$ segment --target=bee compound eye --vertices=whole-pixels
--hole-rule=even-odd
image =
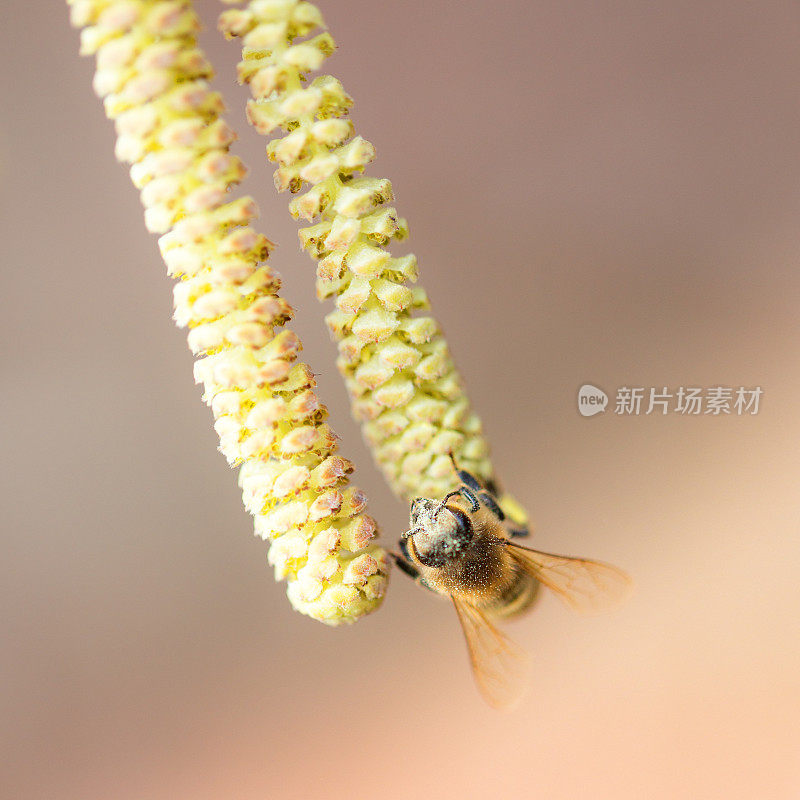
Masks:
[[[471,540],[474,533],[474,529],[472,523],[467,514],[459,509],[447,507],[449,512],[453,515],[455,522],[455,529],[453,533],[453,538],[461,544],[465,544]]]

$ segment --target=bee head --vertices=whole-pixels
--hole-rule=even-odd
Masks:
[[[418,559],[424,566],[441,567],[449,560],[458,557],[473,539],[473,527],[467,514],[457,508],[426,498],[416,498],[412,503],[410,515],[411,527],[402,537],[411,539]]]

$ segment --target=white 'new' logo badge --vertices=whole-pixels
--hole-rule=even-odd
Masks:
[[[583,384],[578,391],[578,409],[581,415],[585,417],[589,417],[597,414],[603,412],[606,408],[608,401],[607,395],[600,389],[590,384]]]

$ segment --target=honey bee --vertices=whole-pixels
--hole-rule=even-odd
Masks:
[[[551,554],[524,547],[513,540],[528,535],[527,529],[519,528],[506,518],[496,499],[496,488],[492,485],[483,486],[472,474],[459,468],[451,455],[454,470],[460,485],[440,500],[419,497],[413,500],[410,512],[410,529],[402,534],[399,544],[402,554],[394,556],[398,566],[423,586],[452,600],[466,639],[473,673],[481,693],[491,706],[508,707],[518,699],[524,687],[524,657],[518,646],[496,627],[495,622],[519,615],[530,609],[543,583],[572,610],[587,613],[599,612],[618,604],[628,596],[632,585],[629,577],[620,569],[597,561]]]

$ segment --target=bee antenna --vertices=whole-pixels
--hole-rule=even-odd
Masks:
[[[433,519],[437,519],[438,515],[444,508],[448,499],[452,497],[460,495],[461,493],[460,489],[451,492],[445,495],[445,497],[441,500],[433,514]]]

